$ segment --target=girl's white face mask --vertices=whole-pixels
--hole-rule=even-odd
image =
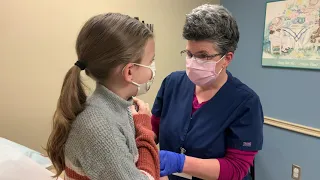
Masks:
[[[138,90],[137,93],[136,97],[137,96],[147,93],[153,83],[156,71],[155,61],[154,60],[150,66],[148,66],[144,65],[135,63],[133,64],[141,67],[144,67],[150,69],[152,73],[152,75],[151,79],[146,82],[147,83],[139,84],[133,81],[131,83],[137,86]]]

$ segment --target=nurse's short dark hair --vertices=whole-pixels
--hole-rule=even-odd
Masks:
[[[239,33],[237,23],[235,19],[227,9],[220,5],[204,4],[192,10],[190,13],[186,15],[186,19],[185,24],[183,30],[183,37],[187,40],[192,40],[197,41],[208,40],[213,42],[220,54],[221,53],[233,52],[236,50],[239,39]]]

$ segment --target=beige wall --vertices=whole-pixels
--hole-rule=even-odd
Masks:
[[[181,35],[185,14],[198,5],[209,2],[217,4],[219,0],[123,0],[94,0],[90,1],[84,0],[58,0],[54,1],[40,0],[0,0],[0,60],[1,64],[0,79],[1,84],[0,95],[0,136],[4,137],[40,151],[45,144],[51,128],[51,120],[56,104],[64,75],[77,59],[74,51],[75,40],[79,30],[85,21],[95,14],[107,12],[118,12],[127,14],[131,16],[138,16],[143,20],[154,24],[156,39],[156,51],[157,73],[155,82],[150,92],[142,98],[151,105],[163,78],[171,72],[177,70],[182,70],[185,66],[184,59],[180,56],[179,52],[184,49],[185,43]]]

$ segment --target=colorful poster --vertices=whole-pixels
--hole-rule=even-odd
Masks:
[[[267,3],[266,8],[265,25],[263,42],[262,65],[265,66],[286,67],[312,69],[320,69],[320,0],[286,0]]]

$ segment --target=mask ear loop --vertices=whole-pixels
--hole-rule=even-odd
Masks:
[[[155,70],[151,67],[153,66],[147,66],[142,64],[132,63],[135,65],[147,68],[151,70],[152,74],[152,76],[150,80],[153,80],[155,77]],[[154,62],[153,61],[153,63],[154,63]]]
[[[140,64],[135,63],[131,63],[137,66],[139,66],[147,68],[151,70],[152,74],[152,76],[150,80],[148,81],[153,81],[155,77],[155,71],[152,67]],[[138,87],[138,91],[140,89],[141,85],[133,81],[130,82]],[[124,70],[125,68],[128,64],[127,65],[123,67],[122,72],[122,76],[124,74]]]
[[[139,89],[141,85],[133,81],[130,82],[135,85],[136,85]]]
[[[220,60],[219,60],[215,63],[218,63],[223,59],[225,58],[225,55],[221,57]],[[224,69],[224,65],[220,70],[218,74],[219,75],[222,71]]]
[[[224,55],[215,63],[219,63],[222,59],[224,59],[226,55]]]

